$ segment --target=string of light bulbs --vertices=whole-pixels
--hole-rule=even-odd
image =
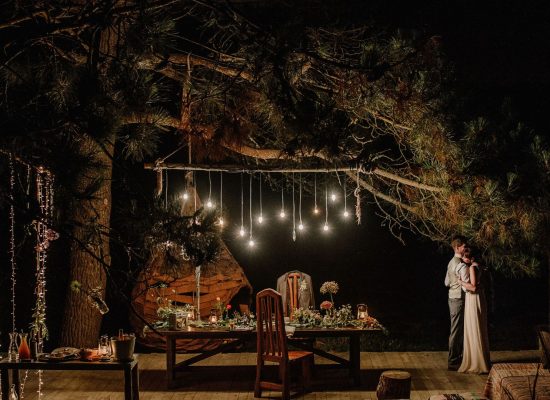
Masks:
[[[304,226],[302,220],[302,177],[300,172],[299,177],[299,223],[298,228],[300,231],[304,229]]]
[[[253,176],[251,173],[249,176],[249,220],[250,218],[249,225],[249,246],[252,247],[256,244],[255,243],[253,239],[253,223],[252,202],[252,184]]]

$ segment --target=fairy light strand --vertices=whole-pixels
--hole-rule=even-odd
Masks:
[[[12,332],[16,332],[16,327],[15,323],[16,317],[16,303],[15,299],[16,283],[16,274],[17,266],[15,256],[15,217],[14,200],[15,178],[15,172],[13,158],[10,154],[9,162],[10,174],[10,190],[9,194],[10,204],[10,250],[11,274],[11,304],[12,308],[11,312],[12,320]]]
[[[292,212],[293,226],[292,237],[293,241],[296,241],[296,227],[295,208],[295,177],[293,172],[292,174]]]
[[[314,214],[318,214],[319,212],[319,210],[317,204],[317,174],[314,174],[314,210]]]
[[[282,219],[286,217],[284,202],[284,182],[281,186],[281,207],[280,216]]]
[[[240,230],[239,232],[240,236],[244,236],[245,232],[244,231],[244,190],[243,188],[244,184],[244,180],[243,173],[241,173],[241,220],[241,225]]]
[[[212,208],[213,206],[211,199],[212,199],[212,195],[211,197],[212,191],[212,184],[211,175],[211,171],[208,171],[209,189],[209,193],[208,197],[207,204],[206,204],[208,208]]]
[[[263,222],[263,213],[262,194],[262,176],[260,171],[259,178],[259,203],[260,211],[258,221],[261,225]]]
[[[254,246],[253,233],[253,223],[252,204],[252,190],[253,192],[252,184],[253,176],[251,173],[249,176],[249,246],[252,247]]]
[[[360,181],[359,172],[360,168],[357,168],[356,177],[356,187],[354,191],[354,193],[356,200],[355,210],[356,220],[358,225],[361,225],[361,212],[360,185]]]
[[[347,191],[346,182],[347,180],[345,176],[344,175],[343,181],[344,207],[344,212],[343,214],[346,219],[349,215],[347,208]]]

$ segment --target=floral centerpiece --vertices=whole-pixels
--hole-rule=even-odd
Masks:
[[[338,292],[339,288],[338,282],[334,281],[327,281],[322,284],[320,289],[320,293],[323,294],[329,294],[330,296],[331,303],[334,304],[333,295],[334,295]]]
[[[320,311],[308,309],[296,308],[293,313],[294,320],[299,324],[307,326],[318,326],[321,322],[322,318],[319,312]]]

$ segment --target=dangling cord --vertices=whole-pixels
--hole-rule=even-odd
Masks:
[[[356,199],[355,212],[357,223],[359,226],[361,223],[361,206],[360,201],[361,203],[360,196],[360,188],[359,179],[360,167],[357,167],[356,176],[356,189],[355,187],[354,194]]]
[[[295,188],[294,171],[292,174],[292,204],[293,202],[292,209],[293,226],[292,237],[293,241],[296,241],[296,226],[295,221],[296,223],[295,216]]]
[[[219,223],[222,228],[224,224],[223,213],[223,173],[224,172],[220,171],[220,214]]]
[[[244,193],[243,184],[244,184],[243,180],[244,180],[243,176],[243,172],[241,172],[241,223],[240,232],[239,232],[241,237],[244,236],[245,232],[244,231]]]
[[[284,185],[282,182],[281,187],[281,209],[280,216],[281,218],[285,218],[286,213],[285,215],[284,198]]]
[[[11,281],[12,297],[11,301],[12,309],[12,332],[16,332],[16,326],[15,324],[16,316],[15,312],[16,308],[15,300],[16,280],[16,272],[17,268],[15,254],[15,219],[14,200],[15,178],[15,173],[13,160],[13,156],[11,154],[9,159],[10,177],[10,190],[9,194],[10,204],[10,251],[11,273]]]
[[[263,222],[263,215],[262,196],[262,176],[260,171],[259,176],[259,187],[260,213],[258,220],[258,221],[261,225]]]
[[[325,224],[324,229],[327,230],[328,230],[328,186],[327,182],[324,183],[326,184],[325,191]]]
[[[193,171],[192,176],[192,183],[194,194],[194,211],[196,214],[197,208],[197,191],[196,178],[195,171]]]
[[[301,172],[299,175],[299,227],[298,225],[299,230],[303,230],[302,215],[301,210],[302,212],[302,181]]]
[[[165,182],[166,180],[165,187],[165,209],[169,208],[168,207],[168,169],[166,169],[166,175]]]
[[[252,184],[253,174],[251,173],[249,177],[249,229],[249,245],[250,247],[254,246],[253,235],[253,224],[252,203]]]
[[[26,188],[26,196],[27,200],[26,205],[27,210],[30,209],[30,189],[31,183],[30,185],[31,171],[31,166],[29,165],[27,165]]]
[[[317,183],[316,174],[314,174],[314,214],[318,214],[319,210],[317,204]]]
[[[343,181],[344,203],[344,216],[346,219],[349,215],[347,208],[347,189],[346,185],[347,180],[346,176],[344,176]]]
[[[211,175],[211,171],[208,171],[209,187],[209,194],[207,202],[207,207],[210,208],[213,206],[211,199],[212,186]]]

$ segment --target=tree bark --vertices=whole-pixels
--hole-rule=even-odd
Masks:
[[[74,204],[69,213],[74,224],[73,233],[74,238],[69,257],[70,281],[78,281],[84,290],[78,291],[68,289],[63,319],[60,345],[75,347],[94,347],[97,343],[101,328],[102,316],[89,300],[85,290],[99,288],[103,299],[105,295],[106,281],[105,268],[110,265],[110,252],[108,232],[110,225],[111,199],[112,159],[114,148],[112,144],[103,148],[88,138],[83,145],[83,151],[93,155],[97,161],[101,163],[101,167],[87,170],[75,184],[76,188],[81,191],[97,179],[100,179],[99,189],[90,197]],[[113,137],[108,143],[115,143]]]

